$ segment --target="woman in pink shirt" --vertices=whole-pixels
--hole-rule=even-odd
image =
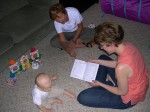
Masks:
[[[96,28],[95,39],[95,40],[102,50],[106,51],[109,55],[114,53],[119,57],[116,61],[105,55],[101,55],[98,59],[92,60],[94,59],[89,59],[90,62],[96,63],[100,64],[97,74],[96,80],[89,84],[92,86],[92,87],[85,90],[81,92],[78,96],[77,100],[78,100],[80,104],[91,107],[104,108],[124,109],[129,108],[133,106],[142,101],[144,101],[149,85],[148,71],[144,62],[144,60],[139,50],[134,46],[132,44],[123,42],[124,34],[124,32],[121,26],[113,23],[105,22],[101,24]],[[108,76],[110,77],[108,81],[106,80]]]

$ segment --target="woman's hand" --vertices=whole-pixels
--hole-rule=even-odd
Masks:
[[[100,86],[101,83],[99,81],[95,80],[95,81],[90,82],[90,85],[94,87],[96,86]]]
[[[88,62],[95,63],[96,63],[96,60],[94,59],[88,59],[84,61]]]

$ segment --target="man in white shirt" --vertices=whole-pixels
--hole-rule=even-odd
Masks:
[[[94,39],[94,30],[92,29],[87,28],[83,28],[83,22],[82,24],[83,18],[80,13],[77,9],[73,7],[71,7],[63,8],[65,7],[61,4],[57,3],[57,4],[52,5],[49,11],[50,17],[53,21],[54,19],[54,25],[57,33],[50,41],[51,46],[59,48],[66,50],[67,53],[72,57],[76,57],[77,54],[76,53],[74,50],[74,48],[81,48],[85,46],[93,37]]]

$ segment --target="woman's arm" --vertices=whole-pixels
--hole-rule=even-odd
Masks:
[[[86,60],[90,62],[99,64],[105,66],[112,68],[115,68],[116,66],[116,61],[112,60],[108,60],[94,59],[88,59],[90,60]]]
[[[117,66],[115,70],[116,74],[117,84],[119,86],[115,87],[111,86],[105,84],[98,81],[93,81],[93,83],[89,83],[93,86],[100,86],[113,93],[119,95],[126,95],[128,91],[128,78],[132,71],[131,70],[127,65],[120,65],[118,66]]]

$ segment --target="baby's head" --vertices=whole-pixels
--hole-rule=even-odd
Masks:
[[[52,83],[51,85],[51,79],[49,75],[45,73],[41,73],[37,74],[37,75],[35,79],[35,83],[40,89],[44,91],[48,91],[51,87]]]

